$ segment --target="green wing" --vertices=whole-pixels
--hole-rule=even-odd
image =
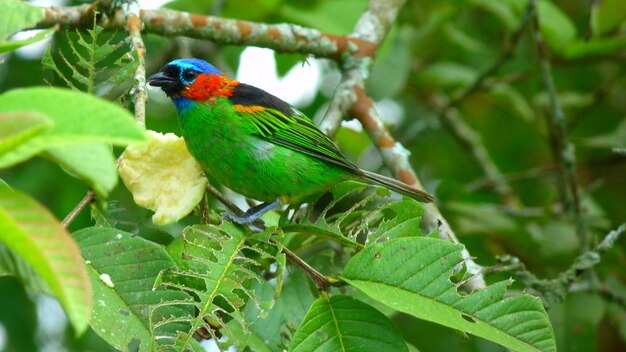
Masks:
[[[245,112],[246,117],[253,121],[257,129],[257,136],[265,140],[303,153],[329,162],[346,168],[355,173],[361,174],[361,170],[346,159],[346,158],[334,143],[305,116],[293,109],[293,114],[287,115],[276,109],[265,107],[260,107],[259,111],[249,112]]]

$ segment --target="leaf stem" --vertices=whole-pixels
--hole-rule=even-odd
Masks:
[[[559,175],[563,182],[559,182],[558,188],[563,202],[565,210],[571,211],[576,223],[576,231],[580,241],[581,248],[581,252],[586,252],[589,248],[589,239],[586,229],[586,225],[580,202],[580,194],[578,182],[576,176],[576,160],[574,146],[568,142],[564,119],[564,113],[558,101],[557,93],[552,74],[551,66],[547,54],[547,50],[540,27],[540,22],[536,0],[531,0],[529,4],[531,9],[535,42],[539,58],[543,82],[548,95],[551,111],[547,119],[548,126],[550,131],[551,145],[554,157],[556,162],[559,167]]]
[[[273,244],[282,247],[281,251],[291,263],[299,267],[312,279],[319,291],[325,291],[332,285],[336,285],[341,281],[338,279],[327,277],[322,274],[289,249],[281,244],[273,238],[270,237],[269,241]],[[214,187],[210,184],[207,184],[206,190],[212,195],[232,212],[238,216],[244,213],[238,206],[225,197]],[[253,224],[262,229],[266,229],[262,221],[258,221]]]
[[[556,278],[550,279],[542,279],[538,278],[531,272],[524,269],[524,264],[517,259],[512,257],[505,260],[501,268],[509,267],[515,269],[516,276],[527,286],[541,293],[547,305],[564,301],[568,292],[579,290],[578,285],[575,285],[579,278],[586,272],[592,269],[600,262],[603,255],[614,246],[619,237],[626,231],[626,222],[614,230],[610,231],[599,244],[592,249],[583,253],[575,259],[568,269],[561,273]],[[598,289],[598,284],[588,280],[581,285]],[[492,270],[497,272],[502,270]]]
[[[63,220],[61,223],[66,230],[70,225],[84,208],[90,203],[94,200],[94,194],[92,190],[88,190],[86,194],[83,198],[72,210]]]

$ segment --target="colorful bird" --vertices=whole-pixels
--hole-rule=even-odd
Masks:
[[[345,180],[358,180],[382,185],[422,202],[429,202],[434,199],[427,193],[390,178],[360,169],[349,161],[332,141],[305,116],[287,103],[259,88],[230,79],[211,64],[199,59],[187,58],[172,61],[147,79],[150,85],[160,87],[173,102],[178,114],[183,136],[191,154],[200,164],[208,175],[222,184],[239,193],[265,203],[250,209],[241,216],[227,216],[236,222],[249,225],[265,213],[285,203],[295,202],[315,193],[320,193]]]

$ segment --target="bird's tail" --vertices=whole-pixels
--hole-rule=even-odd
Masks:
[[[360,170],[363,172],[363,176],[368,180],[374,183],[382,185],[387,187],[397,192],[412,198],[418,201],[426,203],[434,201],[434,198],[428,193],[418,189],[410,186],[400,181],[384,176],[364,170]]]

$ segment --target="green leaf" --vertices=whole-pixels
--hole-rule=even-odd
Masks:
[[[524,294],[504,298],[505,291],[510,281],[499,282],[484,289],[462,297],[457,291],[457,286],[449,280],[455,269],[461,262],[461,254],[462,246],[438,239],[422,237],[411,237],[397,239],[369,246],[354,256],[345,267],[342,278],[372,298],[396,310],[430,321],[482,337],[516,351],[556,351],[554,334],[546,313],[539,298]]]
[[[80,230],[73,234],[80,247],[87,264],[90,279],[93,287],[94,309],[90,324],[94,331],[114,347],[122,351],[127,351],[131,345],[137,345],[140,351],[150,351],[153,339],[149,313],[152,305],[167,300],[189,298],[182,292],[165,290],[161,288],[154,288],[154,284],[161,271],[175,267],[174,263],[163,247],[139,237],[113,228],[93,227]]]
[[[39,112],[49,117],[55,123],[52,127],[0,157],[0,168],[9,166],[27,159],[38,153],[50,148],[81,144],[110,143],[117,145],[125,145],[144,140],[144,133],[135,122],[131,114],[115,104],[99,99],[87,94],[65,89],[42,87],[33,88],[16,89],[0,95],[0,112],[20,111],[27,107],[31,111]]]
[[[15,50],[23,46],[38,42],[50,38],[56,30],[55,28],[48,28],[50,29],[39,31],[34,35],[28,38],[23,40],[3,42],[0,42],[0,54],[11,51]]]
[[[574,41],[577,35],[576,28],[572,20],[553,3],[545,0],[538,1],[538,9],[541,30],[547,45],[553,50],[560,53],[566,45]]]
[[[415,32],[411,27],[407,26],[400,29],[392,30],[382,45],[381,49],[377,55],[377,59],[372,66],[371,74],[366,83],[367,90],[375,100],[379,100],[383,98],[396,96],[406,84],[411,68],[411,60],[410,43],[414,40]]]
[[[253,334],[248,344],[248,346],[254,349],[256,340],[272,351],[284,351],[283,344],[286,342],[284,336],[290,335],[290,329],[296,329],[305,315],[309,307],[315,299],[307,281],[308,277],[304,275],[302,271],[294,267],[288,267],[287,273],[283,289],[273,308],[269,312],[267,316],[255,322],[250,327]],[[270,300],[275,293],[274,288],[269,285],[262,285],[258,284],[254,286],[255,294],[263,300]],[[261,313],[252,305],[247,305],[244,311],[246,316],[246,321],[252,321]]]
[[[303,5],[299,6],[286,3],[279,7],[280,14],[288,19],[289,21],[317,28],[322,31],[337,34],[346,34],[351,33],[358,20],[361,15],[367,8],[367,2],[363,0],[334,0],[332,1],[323,1],[311,2],[307,5]]]
[[[597,294],[587,293],[573,293],[568,296],[567,301],[551,306],[549,313],[557,331],[557,344],[560,351],[572,352],[579,351],[592,351],[596,350],[602,336],[597,333],[598,326],[605,316],[607,308],[607,303],[602,297]]]
[[[169,300],[155,306],[153,312],[164,318],[152,320],[160,338],[159,343],[165,347],[175,346],[181,350],[187,350],[195,340],[193,337],[196,331],[202,328],[216,340],[218,340],[215,330],[219,326],[219,332],[228,339],[218,343],[222,349],[233,345],[239,349],[246,345],[249,334],[248,324],[243,315],[242,310],[245,304],[254,304],[261,312],[273,302],[260,302],[250,288],[253,282],[265,282],[258,272],[261,263],[252,254],[269,259],[273,256],[255,241],[265,245],[270,232],[249,236],[245,235],[240,227],[226,221],[219,226],[205,225],[198,225],[187,228],[182,235],[168,246],[168,251],[179,267],[179,271],[164,271],[157,283],[168,290],[180,290],[188,293],[195,299],[191,300]],[[161,309],[170,309],[174,307],[194,308],[195,314],[172,314],[168,317]]]
[[[99,144],[88,145],[84,145],[60,147],[48,149],[44,155],[60,165],[63,169],[81,179],[85,180],[90,187],[98,194],[106,197],[109,193],[117,184],[118,179],[116,169],[116,161],[112,153],[110,146]]]
[[[71,237],[49,211],[27,195],[12,190],[5,186],[0,186],[0,241],[4,242],[6,246],[30,264],[33,268],[49,286],[51,290],[60,301],[77,332],[82,333],[86,330],[91,312],[91,288],[79,249]]]
[[[45,115],[37,112],[24,111],[14,112],[0,113],[0,156],[10,150],[15,148],[22,143],[40,133],[47,128],[51,127],[53,124],[52,120]]]
[[[292,340],[288,351],[298,352],[313,351],[360,351],[365,352],[370,351],[374,352],[387,351],[408,351],[407,346],[397,330],[386,316],[367,304],[348,296],[337,296],[329,297],[325,295],[312,304],[303,321]]]
[[[492,14],[502,22],[509,31],[515,30],[519,25],[519,17],[516,4],[510,2],[506,0],[495,1],[487,0],[468,0],[468,2],[475,6],[482,8]]]
[[[577,40],[570,43],[564,47],[562,54],[564,58],[571,60],[583,57],[610,55],[622,49],[626,48],[626,37],[619,37],[615,38],[593,38],[590,40]]]
[[[478,74],[478,71],[471,67],[456,63],[450,62],[438,62],[429,66],[418,75],[418,80],[421,84],[429,86],[434,86],[446,88],[453,88],[467,86],[474,82]]]
[[[592,32],[596,35],[601,35],[609,33],[616,29],[626,21],[626,0],[603,0],[601,1],[596,1],[592,3],[591,24]]]
[[[44,10],[38,7],[30,5],[27,2],[15,0],[0,0],[0,42],[2,42],[10,35],[23,29],[33,27],[34,25],[45,17]]]
[[[584,139],[584,144],[591,147],[600,148],[626,147],[626,120],[624,120],[619,124],[618,124],[614,131],[604,134]]]
[[[5,276],[15,276],[20,280],[29,293],[41,293],[49,295],[54,295],[46,283],[28,263],[22,258],[18,256],[13,252],[2,242],[0,242],[0,277]]]
[[[501,208],[494,204],[465,202],[450,202],[447,206],[457,217],[457,227],[462,228],[465,233],[472,233],[483,234],[492,231],[510,231],[515,229],[517,225],[510,215],[503,212]]]
[[[383,186],[369,186],[362,183],[351,181],[347,181],[339,184],[329,191],[333,199],[328,203],[325,195],[308,201],[309,207],[295,212],[291,219],[287,219],[285,212],[280,225],[283,231],[314,235],[320,238],[330,239],[359,250],[363,245],[356,241],[360,234],[368,233],[366,244],[373,243],[381,237],[390,238],[421,235],[419,225],[424,208],[417,202],[411,199],[391,200],[392,193]]]

